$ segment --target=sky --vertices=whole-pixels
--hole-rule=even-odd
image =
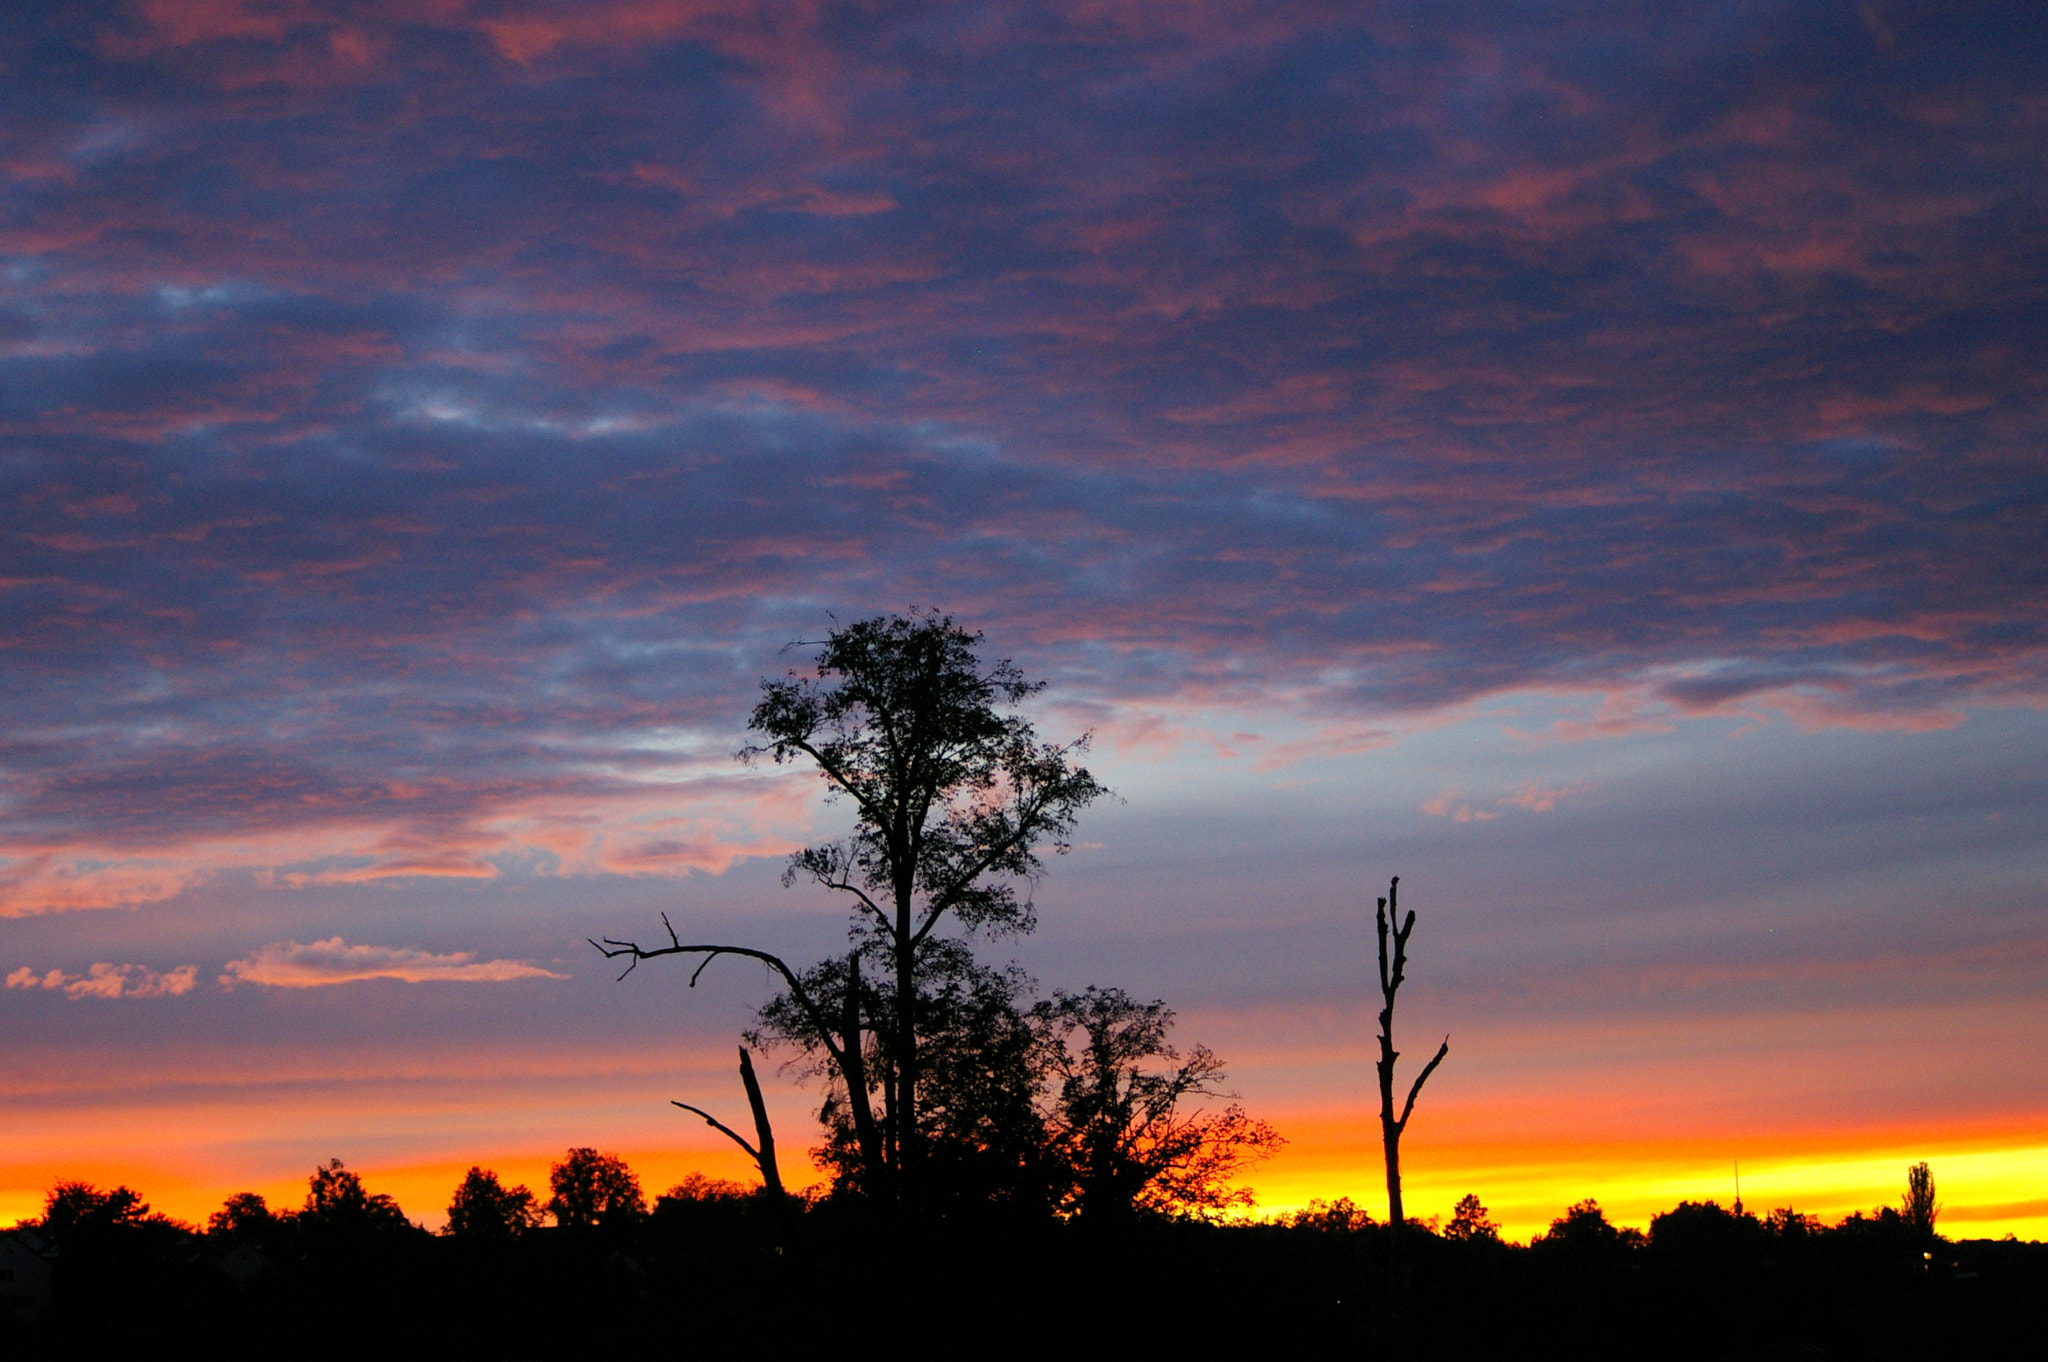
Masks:
[[[1468,1190],[1523,1239],[1587,1195],[1628,1224],[1691,1197],[1839,1215],[1899,1200],[1907,1163],[1932,1163],[1951,1235],[2048,1234],[2048,35],[2024,6],[1962,3],[727,3],[722,0],[29,0],[0,10],[0,1222],[35,1212],[58,1177],[126,1182],[188,1219],[247,1187],[292,1204],[314,1164],[339,1156],[429,1225],[471,1162],[536,1185],[571,1144],[621,1152],[654,1191],[694,1170],[741,1177],[742,1156],[667,1101],[739,1111],[733,1044],[772,987],[756,966],[721,960],[694,990],[671,961],[620,980],[584,939],[681,927],[814,960],[844,943],[842,907],[777,879],[786,853],[847,826],[806,772],[736,763],[753,697],[838,621],[936,607],[1046,684],[1031,716],[1115,789],[1034,889],[1037,934],[983,947],[1054,989],[1104,983],[1163,1000],[1290,1144],[1248,1178],[1268,1211],[1347,1194],[1380,1214],[1371,904],[1394,874],[1419,918],[1397,1035],[1410,1065],[1451,1037],[1403,1144],[1410,1211],[1442,1215]],[[813,1139],[816,1090],[770,1064],[771,1109],[792,1158]]]

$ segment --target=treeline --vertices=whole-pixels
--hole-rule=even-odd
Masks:
[[[0,1352],[11,1358],[164,1351],[181,1338],[213,1355],[575,1357],[621,1349],[655,1355],[845,1349],[849,1336],[926,1347],[1005,1341],[1005,1351],[1344,1347],[1367,1357],[1599,1356],[1623,1351],[1668,1358],[1885,1358],[2020,1355],[2048,1321],[2048,1245],[2007,1241],[1949,1242],[1890,1206],[1827,1225],[1785,1208],[1761,1217],[1690,1201],[1652,1218],[1644,1230],[1616,1227],[1593,1201],[1572,1206],[1528,1246],[1503,1242],[1479,1199],[1468,1196],[1441,1227],[1410,1221],[1396,1259],[1391,1229],[1342,1199],[1262,1222],[1148,1212],[1109,1219],[990,1203],[921,1213],[855,1194],[784,1197],[696,1175],[650,1200],[623,1159],[581,1147],[554,1165],[545,1196],[474,1167],[454,1192],[443,1231],[429,1234],[337,1160],[314,1170],[300,1206],[275,1209],[250,1192],[229,1198],[202,1229],[153,1212],[134,1190],[60,1183],[40,1216],[0,1234],[20,1284],[20,1252],[32,1249],[51,1270],[51,1294],[39,1311],[17,1292],[0,1327]],[[877,1267],[906,1262],[915,1277],[892,1282]]]

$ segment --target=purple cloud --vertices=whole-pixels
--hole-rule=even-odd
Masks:
[[[1554,738],[1638,731],[1697,714],[1780,713],[1809,726],[1930,727],[2048,695],[2042,520],[2042,108],[2028,93],[2042,40],[1988,8],[1823,13],[1794,5],[1499,12],[1496,7],[956,6],[762,16],[725,5],[263,6],[223,2],[22,12],[0,27],[0,502],[1,892],[20,905],[148,901],[191,884],[201,862],[302,876],[488,875],[509,856],[558,854],[512,825],[550,816],[586,828],[585,864],[697,867],[779,839],[771,825],[645,829],[671,782],[724,767],[757,678],[824,617],[937,600],[1057,681],[1074,709],[1141,724],[1205,705],[1283,713],[1327,738],[1257,750],[1263,765],[1380,743],[1397,727],[1517,690],[1602,697],[1599,718],[1559,723]]]

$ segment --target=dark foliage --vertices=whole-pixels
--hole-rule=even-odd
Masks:
[[[215,1239],[245,1241],[258,1244],[272,1241],[279,1233],[281,1225],[280,1217],[270,1209],[264,1196],[246,1192],[233,1195],[208,1219],[207,1234]]]
[[[1901,1206],[1901,1216],[1924,1238],[1932,1240],[1940,1208],[1934,1180],[1929,1164],[1920,1162],[1908,1168],[1908,1187]]]
[[[933,937],[918,948],[915,999],[924,1064],[917,1120],[925,1161],[924,1202],[953,1214],[1070,1213],[1097,1219],[1210,1212],[1250,1204],[1250,1190],[1232,1184],[1243,1167],[1281,1144],[1278,1134],[1233,1103],[1212,1111],[1202,1099],[1225,1097],[1223,1063],[1203,1046],[1182,1055],[1167,1040],[1174,1014],[1160,1002],[1140,1003],[1118,989],[1091,988],[1026,1006],[1030,982],[1019,970],[985,967],[957,940]],[[820,1154],[839,1194],[860,1194],[866,1174],[844,1085],[807,1010],[785,993],[763,1008],[753,1042],[799,1047],[804,1068],[830,1085],[821,1113],[828,1134]],[[882,1057],[895,1026],[896,992],[868,984],[844,957],[815,966],[802,977],[805,989],[825,1014],[841,1010],[849,987],[858,987],[861,1010],[878,1019],[868,1038],[870,1083],[892,1121]]]
[[[1490,1241],[1499,1242],[1499,1226],[1488,1218],[1488,1211],[1475,1194],[1467,1194],[1455,1205],[1451,1221],[1443,1228],[1444,1237],[1456,1242]]]
[[[358,1175],[347,1169],[338,1158],[311,1174],[305,1203],[293,1222],[300,1242],[310,1251],[336,1251],[373,1243],[384,1238],[409,1238],[420,1233],[388,1194],[367,1192]]]
[[[1043,1212],[1056,1194],[1046,1159],[1047,1129],[1037,1105],[1039,1036],[1020,1003],[1030,984],[1020,971],[985,967],[957,940],[933,936],[920,945],[916,960],[915,1021],[925,1056],[917,1121],[926,1164],[924,1198],[931,1205]],[[784,994],[763,1007],[753,1040],[799,1047],[807,1070],[831,1084],[820,1114],[828,1134],[820,1153],[840,1194],[864,1191],[867,1176],[843,1079],[828,1061],[808,1014]],[[886,1081],[888,1037],[896,1033],[898,996],[892,987],[877,988],[849,967],[850,956],[821,963],[806,974],[806,985],[827,1012],[843,1011],[849,986],[857,987],[860,1011],[874,1020],[867,1036],[869,1089],[883,1103],[885,1123],[898,1120]]]
[[[977,996],[950,1008],[946,990],[965,979],[973,992],[985,979],[956,971],[933,984],[935,931],[948,917],[970,931],[996,936],[1033,930],[1032,904],[1017,889],[1042,874],[1041,847],[1064,853],[1079,812],[1106,791],[1076,759],[1087,747],[1086,737],[1066,746],[1041,743],[1028,719],[1009,711],[1042,688],[1005,659],[985,665],[975,653],[981,638],[932,613],[872,618],[832,631],[814,662],[815,675],[767,681],[749,724],[765,741],[742,755],[815,765],[831,797],[852,803],[856,828],[845,840],[807,848],[792,857],[784,882],[807,879],[852,900],[860,948],[879,960],[885,980],[865,1024],[879,1038],[855,1090],[847,1089],[852,1140],[871,1193],[914,1173],[919,1198],[959,1182],[964,1145],[943,1128],[960,1124],[960,1113],[926,1112],[968,1078],[925,1071],[946,1065],[950,1037],[926,1025],[976,1024]],[[878,1129],[863,1112],[868,1087],[879,1091],[883,1108]],[[984,1102],[970,1119],[1003,1121],[1005,1114]],[[1001,1130],[975,1143],[1002,1157]],[[810,1028],[821,1031],[836,1014],[822,1005]]]
[[[472,1165],[450,1203],[444,1232],[453,1237],[480,1242],[509,1241],[538,1226],[542,1221],[544,1213],[530,1190],[524,1186],[504,1187],[494,1171]]]
[[[1123,1219],[1139,1213],[1188,1214],[1251,1205],[1251,1189],[1231,1184],[1244,1165],[1268,1154],[1282,1142],[1276,1132],[1232,1102],[1220,1111],[1204,1110],[1197,1099],[1225,1096],[1223,1062],[1199,1045],[1183,1057],[1167,1040],[1174,1014],[1161,1002],[1139,1003],[1121,990],[1091,987],[1078,995],[1061,993],[1034,1008],[1030,1018],[1041,1042],[1037,1051],[1048,1108],[1048,1155],[1061,1180],[1060,1201],[1086,1219]]]
[[[550,1167],[551,1197],[546,1208],[560,1227],[567,1230],[618,1230],[629,1226],[646,1213],[645,1199],[636,1176],[621,1158],[585,1146],[570,1149],[564,1159]]]
[[[909,949],[949,912],[964,926],[998,935],[1032,930],[1031,906],[1017,897],[1016,882],[1041,873],[1040,846],[1063,852],[1078,811],[1105,792],[1086,770],[1071,765],[1087,740],[1062,747],[1040,743],[1027,719],[1001,712],[1043,689],[1006,660],[985,666],[974,652],[981,639],[940,615],[868,619],[832,632],[815,661],[816,676],[767,681],[749,725],[767,740],[744,755],[814,764],[833,798],[846,798],[856,809],[856,829],[849,838],[794,854],[786,879],[805,878],[856,898],[895,948]]]

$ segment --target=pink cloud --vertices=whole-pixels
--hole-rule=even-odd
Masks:
[[[1497,812],[1483,807],[1475,807],[1470,801],[1461,801],[1455,792],[1447,792],[1424,802],[1419,808],[1421,812],[1433,817],[1446,817],[1456,823],[1488,822],[1500,817]]]
[[[228,961],[219,980],[223,988],[247,983],[284,988],[314,988],[378,979],[391,979],[414,983],[441,982],[488,983],[537,978],[563,979],[568,977],[525,962],[502,959],[479,962],[470,951],[438,954],[418,948],[348,945],[340,935],[314,943],[282,942],[268,944],[244,958]]]
[[[322,787],[304,792],[285,815],[242,809],[229,818],[250,825],[241,835],[209,835],[181,830],[174,819],[135,827],[131,837],[85,830],[63,839],[0,838],[0,918],[158,903],[230,872],[249,873],[257,882],[297,889],[431,879],[487,881],[507,873],[566,877],[600,875],[679,877],[723,873],[740,860],[783,855],[799,846],[818,791],[812,782],[786,775],[757,778],[706,777],[670,785],[656,780],[546,785],[538,789],[438,781],[431,789],[395,784],[364,803],[365,790]],[[198,807],[204,792],[192,789],[184,807]],[[417,799],[428,805],[410,818],[406,806]]]
[[[1254,771],[1265,772],[1287,768],[1309,759],[1359,754],[1383,749],[1393,744],[1401,734],[1394,727],[1373,725],[1334,725],[1323,728],[1311,737],[1283,742],[1263,751],[1254,762]]]
[[[1499,799],[1499,804],[1520,808],[1530,812],[1548,812],[1555,808],[1558,801],[1583,792],[1591,788],[1589,784],[1583,782],[1555,788],[1543,788],[1532,784],[1519,791]]]
[[[1486,822],[1499,818],[1499,808],[1515,808],[1532,814],[1553,811],[1559,801],[1592,788],[1585,782],[1557,788],[1545,788],[1532,784],[1518,791],[1492,799],[1462,799],[1457,791],[1447,791],[1419,804],[1419,811],[1431,817],[1447,818],[1456,823]]]
[[[184,995],[196,986],[197,965],[186,965],[160,973],[142,965],[96,962],[82,975],[71,975],[56,969],[41,974],[29,967],[19,968],[6,976],[5,984],[8,989],[37,989],[61,991],[73,998],[154,998]]]

